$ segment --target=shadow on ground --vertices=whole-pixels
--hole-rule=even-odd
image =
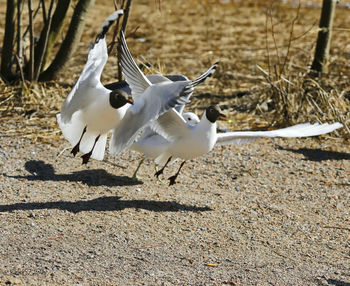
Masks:
[[[326,160],[350,160],[350,153],[331,151],[329,151],[318,149],[303,148],[297,149],[285,148],[281,146],[277,146],[279,150],[289,151],[294,153],[303,154],[305,157],[304,161],[305,160],[314,161],[318,162]]]
[[[189,211],[193,212],[206,211],[210,211],[210,207],[200,207],[182,204],[172,201],[167,201],[165,202],[161,201],[139,200],[122,200],[117,196],[111,196],[107,197],[106,196],[85,201],[70,202],[68,201],[44,202],[34,202],[18,203],[7,205],[0,205],[0,212],[9,212],[19,210],[29,210],[52,209],[58,209],[76,213],[84,211],[118,211],[129,208],[139,209],[143,209],[156,212],[166,212]]]
[[[32,181],[68,181],[75,182],[79,181],[89,186],[120,186],[135,185],[142,184],[142,181],[137,180],[130,178],[126,176],[117,176],[109,173],[102,169],[98,169],[77,171],[69,174],[56,174],[53,166],[42,161],[31,160],[25,163],[25,169],[32,174],[31,175],[25,176],[13,176],[5,175],[5,176],[17,179],[24,179]]]
[[[341,281],[334,279],[327,279],[327,283],[330,285],[341,286],[350,286],[350,283],[348,282]]]

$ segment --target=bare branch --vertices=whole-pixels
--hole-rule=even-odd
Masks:
[[[46,25],[47,23],[47,18],[46,13],[45,0],[41,0],[40,3],[41,1],[42,8],[43,20]]]
[[[39,2],[38,6],[33,15],[33,22],[36,17],[41,7],[41,2]],[[22,38],[26,38],[25,37],[29,31],[30,30],[30,26],[28,25],[22,37]]]
[[[94,3],[94,0],[79,0],[78,4],[74,10],[73,16],[65,38],[60,48],[53,61],[50,65],[45,71],[40,74],[39,79],[41,81],[45,81],[54,79],[74,52],[80,39],[84,26],[84,19],[89,7]]]
[[[20,72],[22,82],[25,88],[27,88],[27,86],[25,82],[25,79],[22,66],[20,62],[20,60],[18,56],[16,54],[15,56],[18,63],[18,65]]]
[[[41,45],[38,44],[39,48],[38,51],[39,57],[35,57],[35,69],[34,78],[33,76],[34,81],[38,81],[39,75],[43,61],[47,45],[49,33],[51,27],[52,17],[53,3],[54,5],[55,0],[51,0],[48,13],[48,19],[46,24],[41,33],[43,38],[41,39],[42,41]]]
[[[285,57],[284,60],[283,64],[280,70],[280,74],[282,75],[286,64],[289,57],[289,56],[291,45],[293,38],[294,26],[296,21],[298,20],[300,12],[301,4],[300,0],[299,1],[296,15],[293,19],[291,25],[290,34],[288,42],[287,52]]]
[[[21,28],[22,24],[22,13],[21,8],[22,0],[18,0],[17,5],[17,56],[16,56],[18,68],[21,72],[21,76],[23,77],[22,67],[23,65],[23,57],[22,44],[22,40],[21,36],[22,32]]]
[[[34,30],[33,17],[32,0],[28,0],[28,4],[29,22],[30,42],[30,51],[29,64],[29,68],[28,77],[31,82],[33,80],[34,72]]]
[[[44,51],[44,56],[41,70],[45,69],[47,66],[48,60],[52,50],[60,35],[63,29],[64,25],[64,20],[66,17],[71,1],[72,0],[67,0],[63,1],[57,1],[57,4],[54,12],[52,17],[51,26],[50,26],[46,49]],[[37,58],[40,54],[36,48],[35,58]],[[40,42],[43,38],[44,37],[40,36],[40,40],[38,44],[38,47],[41,43]]]

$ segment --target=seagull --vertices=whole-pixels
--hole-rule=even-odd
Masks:
[[[61,113],[57,115],[57,120],[63,134],[70,143],[74,146],[71,152],[74,156],[80,151],[84,153],[83,157],[83,164],[87,163],[91,157],[98,160],[103,160],[107,138],[107,133],[111,130],[117,128],[126,111],[133,103],[133,98],[121,89],[116,89],[112,91],[104,87],[100,80],[102,72],[108,58],[107,47],[105,37],[110,26],[123,14],[123,10],[117,10],[106,19],[101,28],[92,47],[89,52],[86,64],[77,82],[63,103]]]
[[[280,137],[289,138],[315,136],[328,133],[344,126],[338,122],[331,124],[317,124],[304,123],[281,129],[269,131],[245,131],[237,132],[217,133],[216,124],[217,119],[226,118],[218,105],[212,105],[207,107],[199,123],[194,126],[189,126],[181,115],[174,110],[166,113],[159,117],[158,120],[153,122],[151,126],[153,130],[164,137],[168,141],[162,148],[162,153],[154,160],[158,164],[163,165],[162,169],[155,173],[156,178],[163,173],[164,169],[171,160],[178,158],[185,160],[181,163],[177,172],[172,176],[168,178],[169,182],[169,186],[175,184],[176,179],[179,174],[181,169],[186,161],[203,155],[209,152],[216,146],[221,145],[236,144],[248,142],[258,138],[265,137],[269,138]]]
[[[164,152],[169,141],[162,136],[155,132],[148,126],[143,132],[139,139],[130,146],[129,149],[144,154],[144,157],[140,161],[132,177],[132,178],[137,179],[136,175],[140,167],[146,158],[152,159],[156,158]],[[190,128],[198,124],[200,121],[198,117],[195,113],[189,112],[181,114],[186,123]]]
[[[188,98],[193,91],[194,87],[203,82],[214,73],[218,64],[217,62],[204,73],[194,80],[176,81],[172,81],[162,76],[157,83],[151,83],[139,68],[133,59],[127,46],[124,34],[125,33],[121,32],[120,39],[121,44],[120,48],[122,72],[127,82],[131,89],[131,93],[135,103],[127,109],[124,117],[118,127],[114,129],[110,143],[110,153],[115,154],[120,154],[132,144],[139,133],[152,122],[156,120],[161,115],[174,108],[177,105],[183,105],[189,102]]]

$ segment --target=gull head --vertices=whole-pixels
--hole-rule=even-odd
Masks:
[[[217,105],[210,105],[206,110],[206,117],[211,123],[215,123],[218,119],[223,119],[227,117],[222,113],[222,112],[219,106]]]
[[[134,103],[132,98],[129,94],[124,91],[120,89],[118,89],[110,92],[109,97],[109,102],[111,106],[115,109],[117,109],[123,107],[126,103],[132,104]]]
[[[191,112],[186,112],[188,113],[183,113],[182,115],[187,124],[191,125],[189,126],[194,126],[198,124],[200,121],[200,120],[197,115]]]

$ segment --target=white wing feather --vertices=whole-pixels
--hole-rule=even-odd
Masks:
[[[139,97],[151,84],[151,83],[139,68],[132,57],[130,52],[126,43],[125,37],[123,32],[121,32],[120,40],[121,44],[120,48],[121,56],[121,60],[122,72],[127,82],[131,89],[132,93],[132,97],[135,99]]]
[[[151,124],[151,129],[162,136],[169,141],[174,141],[175,139],[189,135],[191,131],[191,129],[187,124],[185,120],[181,115],[181,114],[174,109],[169,110],[169,111],[158,117],[158,119]]]
[[[88,58],[83,70],[78,80],[67,97],[62,105],[61,114],[61,121],[66,124],[71,121],[72,115],[77,111],[83,109],[91,103],[99,94],[98,90],[103,93],[106,89],[102,85],[100,81],[101,75],[108,58],[108,54],[105,36],[109,28],[118,17],[123,14],[123,10],[117,10],[107,18],[101,27],[100,31],[96,37],[95,43],[94,43],[89,51]],[[98,91],[94,91],[95,88]]]
[[[256,139],[264,137],[269,138],[281,137],[285,138],[306,137],[319,135],[329,133],[343,126],[341,123],[337,122],[336,123],[330,124],[326,123],[321,125],[317,123],[316,124],[304,123],[281,129],[268,131],[247,131],[233,132],[221,133],[217,134],[217,140],[216,145],[240,144],[252,141]]]
[[[185,102],[180,96],[185,87],[188,85],[188,82],[165,82],[153,85],[137,98],[132,106],[127,111],[120,125],[114,130],[110,144],[110,152],[113,154],[118,154],[122,152],[132,144],[140,131],[165,112],[174,107],[176,104]]]
[[[89,53],[87,62],[78,80],[73,88],[65,100],[62,106],[61,113],[61,118],[64,123],[69,122],[74,112],[83,109],[91,103],[97,96],[93,89],[98,87],[100,85],[104,89],[101,84],[100,81],[101,74],[106,63],[108,58],[107,49],[105,38],[103,38],[91,49]]]

